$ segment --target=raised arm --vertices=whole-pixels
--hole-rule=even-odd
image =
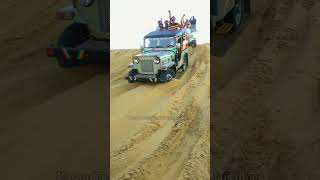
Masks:
[[[184,20],[185,14],[183,14],[183,18],[182,16],[180,23],[181,27],[184,27]]]
[[[169,24],[171,24],[171,12],[172,11],[168,10],[169,16]]]
[[[186,21],[184,23],[184,28],[186,28],[189,21],[187,18]]]

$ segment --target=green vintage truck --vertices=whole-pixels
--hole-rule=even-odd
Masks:
[[[250,0],[215,0],[211,1],[211,13],[210,11],[211,17],[211,29],[215,31],[217,33],[226,33],[230,31],[231,30],[237,30],[240,26],[244,16],[250,14]]]
[[[171,80],[176,77],[176,73],[181,71],[185,71],[188,66],[188,34],[182,29],[178,29],[176,30],[160,30],[151,32],[144,36],[144,43],[141,49],[141,53],[133,57],[132,62],[129,66],[131,69],[126,78],[130,84],[137,81],[158,82],[167,82]]]
[[[56,19],[63,20],[72,20],[71,24],[65,28],[65,29],[61,34],[56,43],[51,44],[47,49],[47,53],[48,57],[55,57],[57,60],[59,65],[64,68],[73,67],[80,64],[101,62],[105,64],[109,51],[109,2],[106,0],[73,0],[71,5],[67,6],[56,13]]]

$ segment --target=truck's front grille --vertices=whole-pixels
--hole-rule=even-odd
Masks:
[[[154,69],[153,64],[154,66],[153,60],[140,59],[141,71],[145,73],[153,73],[154,71]]]
[[[109,9],[107,0],[98,0],[99,13],[100,19],[100,28],[101,32],[108,33],[107,31],[109,30],[109,25],[110,19],[108,15],[109,15]]]

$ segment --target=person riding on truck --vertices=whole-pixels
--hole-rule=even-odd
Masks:
[[[163,30],[164,28],[163,21],[162,23],[162,18],[160,18],[159,22],[158,20],[158,25],[156,29],[157,30]]]
[[[185,26],[185,24],[184,19],[185,15],[184,13],[181,19],[180,24],[181,28],[184,28]]]
[[[165,20],[164,25],[165,23],[164,28],[164,29],[168,29],[169,27],[169,20]]]
[[[171,16],[171,12],[172,11],[168,10],[169,14],[169,30],[174,30],[179,28],[180,27],[181,27],[179,23],[175,22],[176,19],[175,16]]]
[[[188,24],[188,22],[189,24],[191,19],[186,19],[186,21],[184,21],[185,14],[184,13],[180,21],[180,24],[176,22],[176,20],[175,16],[171,16],[171,12],[172,11],[168,10],[169,14],[169,20],[165,20],[164,24],[163,25],[162,18],[158,21],[158,25],[156,29],[157,30],[169,29],[170,30],[175,30],[179,28],[182,29],[187,28]]]
[[[196,25],[196,20],[194,16],[193,15],[190,19],[190,23],[193,25]]]
[[[191,26],[191,24],[188,19],[185,24],[185,28],[184,26],[186,32],[189,34],[191,33],[191,28],[190,30]]]
[[[191,27],[189,28],[196,29],[196,22],[197,22],[194,16],[192,16],[189,21],[191,25]]]

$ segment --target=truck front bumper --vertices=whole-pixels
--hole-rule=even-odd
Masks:
[[[139,74],[135,76],[129,76],[125,77],[125,79],[138,82],[149,82],[154,83],[165,82],[165,79],[164,78],[160,78],[156,76],[152,75],[147,75]]]
[[[54,57],[61,56],[65,58],[66,60],[75,61],[80,62],[78,63],[84,62],[82,63],[89,62],[106,62],[108,54],[109,54],[109,47],[106,41],[97,45],[92,43],[92,41],[90,42],[86,42],[79,46],[74,48],[66,47],[58,47],[54,45],[50,45],[47,49],[47,56],[50,57]]]

